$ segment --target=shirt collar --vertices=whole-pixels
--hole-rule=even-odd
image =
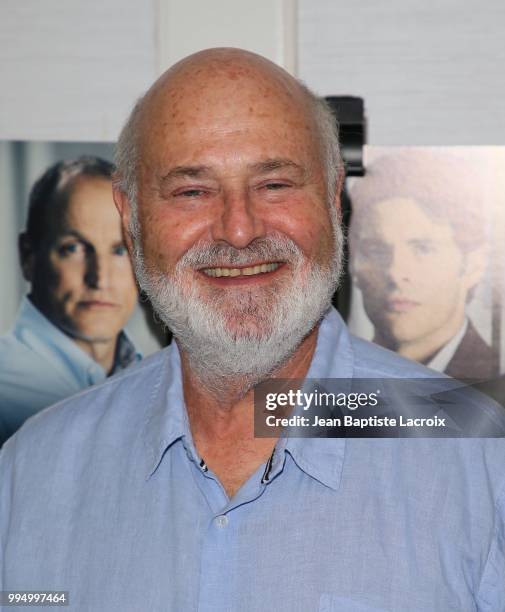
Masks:
[[[28,297],[23,297],[14,326],[13,332],[17,339],[39,355],[43,359],[51,361],[61,370],[66,371],[83,388],[104,381],[107,375],[104,369],[84,351],[68,336],[46,318],[36,307]],[[136,350],[125,332],[121,332],[116,353],[115,373],[142,357]]]
[[[133,363],[140,360],[142,356],[136,349],[132,341],[125,330],[123,330],[118,334],[117,343],[112,374],[115,374],[131,365]]]
[[[467,331],[469,322],[466,317],[458,332],[454,335],[452,339],[444,345],[426,365],[428,367],[441,372],[444,372],[452,358],[454,357],[455,353]]]
[[[354,370],[354,355],[348,331],[342,319],[336,310],[331,307],[322,321],[319,329],[315,352],[306,379],[313,380],[318,380],[330,378],[352,379]],[[301,470],[324,485],[336,490],[339,486],[343,464],[346,442],[345,438],[298,438],[292,437],[280,441],[278,446],[284,445],[286,451]]]
[[[147,479],[154,473],[169,448],[179,439],[183,440],[189,458],[194,461],[198,459],[193,443],[184,401],[180,357],[175,341],[164,352],[164,357],[151,396],[151,409],[145,425],[145,436],[148,454]],[[286,453],[290,455],[298,468],[324,485],[336,490],[340,482],[345,450],[345,439],[281,438],[277,444],[270,472],[270,481],[283,470]],[[352,379],[354,367],[353,352],[347,328],[337,311],[332,307],[327,312],[319,328],[316,347],[307,377],[312,379],[335,378]]]
[[[156,380],[151,392],[150,403],[150,408],[147,412],[148,416],[145,423],[144,432],[147,454],[147,480],[153,475],[168,449],[179,439],[188,438],[192,441],[184,398],[182,380],[182,373],[179,353],[176,342],[172,341],[170,345],[161,352],[162,359]]]

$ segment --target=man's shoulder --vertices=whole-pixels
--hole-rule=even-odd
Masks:
[[[485,341],[471,321],[469,319],[467,329],[463,337],[457,347],[445,370],[447,374],[456,378],[470,378],[483,380],[493,378],[497,376],[499,371],[499,364],[498,353],[489,345]]]
[[[154,354],[111,377],[102,383],[88,388],[40,412],[27,421],[15,436],[23,439],[25,444],[52,436],[64,436],[77,441],[107,423],[119,433],[122,428],[135,427],[135,421],[141,422],[153,396],[158,390],[164,375],[169,376],[168,367],[167,348]]]
[[[55,374],[53,365],[47,360],[42,359],[39,355],[28,346],[22,342],[12,332],[0,338],[0,408],[8,399],[9,403],[14,402],[19,394],[24,395],[32,389],[36,391],[39,386],[47,386],[47,380],[53,381],[58,378]],[[59,380],[56,380],[53,386],[57,386]]]
[[[395,411],[397,407],[405,417],[418,417],[436,414],[444,417],[446,422],[442,437],[469,438],[481,438],[483,447],[487,445],[499,449],[500,461],[505,460],[505,412],[502,406],[486,394],[468,383],[450,377],[443,373],[433,370],[374,344],[359,338],[351,337],[354,354],[354,379],[382,379],[385,396],[391,401],[390,408]],[[486,443],[485,438],[497,438],[496,442]],[[419,398],[423,398],[421,404],[417,405]],[[413,412],[415,406],[417,411]]]
[[[17,338],[13,331],[11,331],[0,337],[0,364],[4,365],[8,365],[12,358],[13,353],[18,354],[22,354],[28,356],[33,352]]]
[[[16,324],[9,332],[0,337],[0,389],[11,386],[16,390],[18,386],[22,389],[35,389],[40,385],[47,387],[47,381],[50,380],[52,386],[56,387],[62,383],[62,378],[50,354],[49,345],[45,336],[38,333],[37,329],[25,326],[21,331]]]
[[[396,353],[373,343],[353,335],[349,335],[354,355],[354,376],[360,378],[373,378],[377,377],[392,378],[432,378],[437,377],[441,378],[445,376],[419,363],[403,357]]]
[[[405,358],[394,352],[352,334],[341,316],[336,309],[332,307],[327,312],[321,324],[315,358],[318,362],[317,371],[324,371],[327,378],[419,378],[441,377],[445,376],[419,363]]]

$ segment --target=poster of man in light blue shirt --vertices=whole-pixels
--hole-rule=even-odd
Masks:
[[[135,107],[119,138],[114,193],[138,282],[174,335],[175,343],[120,374],[32,418],[0,451],[0,587],[9,598],[37,589],[64,599],[71,610],[205,612],[330,612],[389,612],[505,611],[505,446],[502,438],[395,438],[255,436],[253,391],[266,380],[376,379],[432,378],[431,370],[351,335],[331,303],[341,269],[342,233],[339,222],[339,201],[344,176],[334,117],[324,102],[280,68],[256,54],[229,48],[202,51],[181,61],[162,75]]]
[[[12,331],[0,339],[0,445],[21,426],[26,419],[43,409],[98,382],[138,360],[140,356],[122,328],[130,317],[137,302],[137,291],[130,262],[113,202],[111,185],[113,164],[97,157],[87,156],[76,159],[58,162],[46,170],[31,189],[26,229],[19,237],[20,258],[24,276],[31,286],[30,294],[23,298]]]

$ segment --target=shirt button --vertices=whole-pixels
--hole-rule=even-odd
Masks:
[[[216,520],[216,524],[219,528],[223,528],[227,526],[229,521],[228,517],[225,515],[221,515],[217,517],[216,516],[215,522]]]

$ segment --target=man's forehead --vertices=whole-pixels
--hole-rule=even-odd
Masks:
[[[238,117],[246,115],[288,121],[296,117],[310,123],[306,94],[295,79],[269,61],[254,54],[233,53],[216,56],[212,53],[192,56],[169,70],[156,82],[146,95],[142,109],[140,125],[141,134],[144,138],[155,130],[166,129],[188,129],[205,123],[206,119],[218,114],[233,121]]]
[[[46,220],[47,232],[61,231],[72,225],[78,224],[80,219],[96,218],[98,223],[103,222],[103,218],[110,216],[110,209],[115,211],[112,195],[112,180],[102,176],[91,176],[84,175],[76,177],[65,186],[49,208]]]
[[[187,96],[205,90],[208,95],[222,87],[228,89],[235,87],[240,90],[250,82],[262,96],[273,92],[281,95],[284,91],[290,95],[294,95],[302,90],[297,81],[284,70],[267,59],[252,53],[236,49],[211,49],[190,56],[184,59],[165,72],[153,85],[146,96],[154,100],[159,96],[167,97],[173,104]],[[203,97],[202,102],[207,99]]]
[[[363,241],[373,240],[388,244],[404,244],[421,241],[440,242],[438,241],[454,242],[453,227],[443,218],[435,220],[429,217],[412,218],[404,217],[398,214],[378,219],[372,211],[368,222],[361,221],[356,227],[350,229],[354,240]]]

